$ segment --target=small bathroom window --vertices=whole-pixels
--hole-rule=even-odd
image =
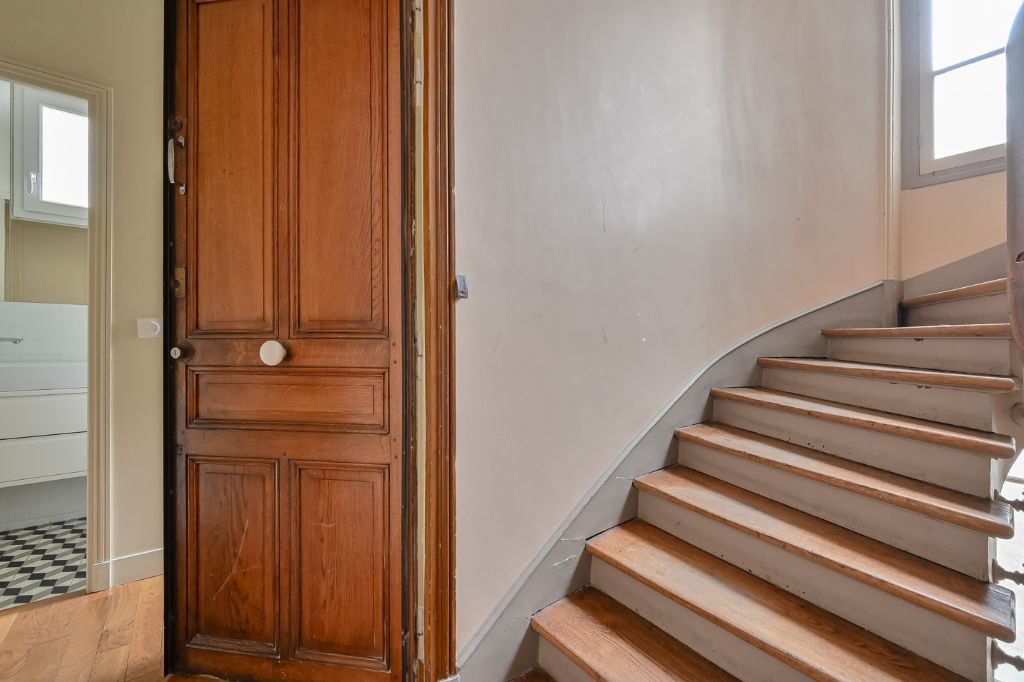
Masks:
[[[88,221],[88,172],[89,126],[87,101],[70,96],[14,83],[13,89],[14,167],[13,216],[18,219],[87,227]]]

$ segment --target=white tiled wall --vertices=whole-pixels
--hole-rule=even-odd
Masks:
[[[0,362],[87,362],[87,305],[47,304],[12,302],[0,302],[0,337],[13,337],[25,339],[18,344],[0,342]]]

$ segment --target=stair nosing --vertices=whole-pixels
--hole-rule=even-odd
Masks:
[[[759,366],[781,369],[909,384],[933,386],[954,389],[999,393],[1013,391],[1019,388],[1018,382],[1012,377],[1005,376],[934,370],[817,358],[779,357],[760,357],[758,361]]]
[[[716,422],[699,424],[676,430],[676,437],[733,456],[737,456],[776,469],[904,509],[933,519],[992,537],[1007,539],[1013,537],[1013,518],[1010,506],[1002,502],[977,498],[945,488],[784,441]],[[953,497],[962,497],[989,503],[1004,514],[963,511],[964,507],[955,501],[946,507],[927,501],[842,479],[832,474],[825,474],[723,443],[701,434],[708,429],[757,442],[768,441],[760,444],[787,450],[798,457],[821,461],[880,478],[898,479],[897,484],[927,489]],[[961,510],[952,509],[952,505],[960,506]],[[1002,515],[1006,520],[997,520]]]
[[[846,636],[856,632],[861,635],[861,641],[883,649],[889,657],[895,651],[931,669],[929,678],[959,680],[963,678],[925,658],[893,643],[768,582],[640,520],[634,520],[605,532],[587,542],[588,553],[707,621],[813,679],[838,682],[849,679],[843,671],[835,675],[824,662],[811,660],[806,656],[800,656],[782,641],[773,641],[765,631],[758,632],[750,625],[759,621],[754,617],[741,624],[714,610],[695,596],[699,591],[685,593],[659,581],[660,576],[647,574],[629,562],[619,553],[603,546],[618,534],[629,533],[645,544],[668,554],[684,552],[694,555],[703,563],[714,565],[716,577],[721,583],[728,579],[732,585],[755,582],[757,588],[818,619],[828,622],[834,631],[841,628]],[[731,589],[731,595],[742,594],[753,602],[757,599],[747,590]],[[843,649],[836,644],[836,650],[865,651],[860,646]],[[867,669],[877,671],[879,666],[865,663]],[[676,557],[679,562],[692,565],[692,561]],[[638,531],[653,537],[639,536]],[[705,572],[700,566],[693,570]],[[822,639],[828,639],[827,634],[821,634]]]
[[[605,602],[603,608],[616,610],[624,617],[633,622],[626,625],[639,625],[646,628],[648,637],[657,637],[674,648],[679,657],[675,662],[702,668],[690,671],[696,673],[712,673],[715,678],[725,682],[729,681],[738,682],[734,677],[642,616],[591,585],[577,591],[541,610],[531,618],[530,627],[546,640],[586,674],[594,679],[598,679],[599,671],[594,668],[593,662],[587,660],[566,641],[561,634],[553,629],[548,621],[551,617],[552,611],[572,606],[578,608],[603,627],[609,627],[585,608],[598,606],[594,602]],[[691,659],[681,662],[680,658]],[[589,603],[580,603],[585,599]]]
[[[1007,277],[993,280],[911,297],[903,300],[900,304],[905,308],[915,308],[949,302],[996,295],[1007,292]]]
[[[974,324],[930,325],[899,327],[830,328],[821,330],[822,335],[828,338],[900,338],[923,339],[978,338],[1002,338],[1009,339],[1013,336],[1009,323],[982,323]]]
[[[1014,593],[998,585],[980,581],[907,552],[758,494],[681,465],[676,466],[635,479],[636,488],[719,523],[847,576],[1002,641],[1013,641],[1015,637],[1013,614]],[[854,566],[811,546],[776,529],[749,526],[729,516],[729,510],[720,508],[713,509],[679,495],[660,480],[663,476],[684,475],[692,486],[710,490],[711,494],[727,498],[734,504],[749,508],[760,514],[772,514],[752,503],[776,510],[776,519],[784,513],[793,518],[780,521],[810,535],[827,537],[838,544],[839,537],[849,543],[845,548],[850,554],[864,556],[870,559],[874,556],[852,547],[855,542],[888,548],[902,560],[921,564],[921,568],[945,574],[948,579],[978,589],[984,589],[992,599],[1002,598],[1010,607],[1005,610],[976,599],[964,598],[965,604],[956,604],[920,589],[916,589],[890,577],[872,573],[864,566]],[[937,582],[917,577],[924,585],[937,585]],[[912,571],[897,567],[897,572],[913,576]],[[984,615],[985,609],[992,610],[992,615]],[[714,490],[713,485],[725,490]]]
[[[734,400],[794,414],[798,414],[854,428],[858,428],[893,436],[959,450],[976,455],[999,459],[1010,459],[1016,454],[1012,443],[997,437],[1000,435],[880,411],[812,397],[757,387],[713,388],[710,395],[716,399]],[[799,401],[805,405],[801,408],[780,402],[779,398],[789,401]],[[835,413],[838,411],[846,412],[845,416]]]

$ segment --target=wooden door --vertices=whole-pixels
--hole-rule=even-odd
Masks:
[[[401,15],[400,0],[176,0],[175,87],[175,233],[173,249],[176,276],[174,342],[182,354],[175,364],[174,601],[170,619],[173,669],[238,679],[343,680],[398,680],[403,674],[402,562],[403,454],[403,221]],[[259,350],[278,342],[287,354],[279,365],[265,364]]]

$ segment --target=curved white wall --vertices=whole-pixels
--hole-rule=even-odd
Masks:
[[[634,0],[626,2],[583,0],[458,0],[456,10],[456,208],[458,269],[469,277],[472,297],[459,303],[457,328],[458,632],[462,648],[543,544],[612,460],[703,363],[731,342],[765,325],[883,277],[884,0]]]

